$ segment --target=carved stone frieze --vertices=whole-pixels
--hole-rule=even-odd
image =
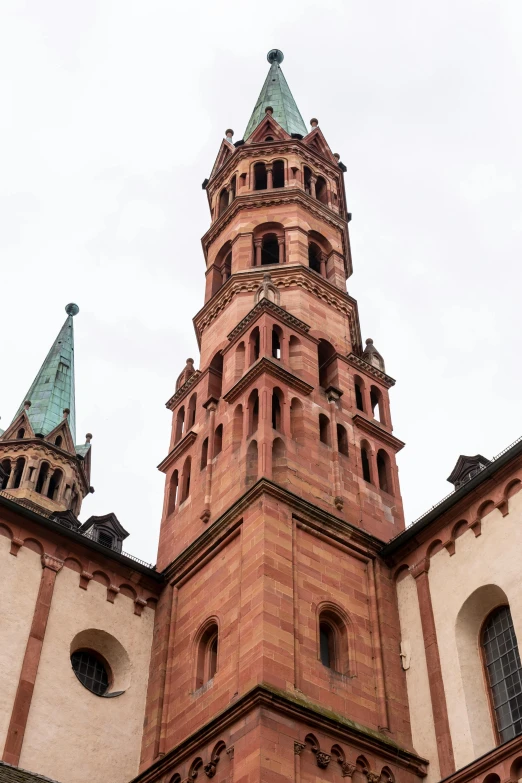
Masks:
[[[289,288],[294,286],[306,290],[348,318],[352,345],[360,346],[360,336],[357,324],[356,311],[356,303],[348,295],[301,264],[290,265],[282,264],[271,269],[272,282],[279,288]],[[194,324],[199,344],[203,333],[216,319],[236,295],[256,291],[259,286],[259,279],[260,269],[253,268],[247,274],[243,273],[232,276],[213,299],[204,306],[194,318]],[[168,407],[172,407],[169,400]]]

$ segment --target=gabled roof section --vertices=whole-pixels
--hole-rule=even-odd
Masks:
[[[336,164],[337,162],[322,132],[318,126],[303,139],[304,144],[332,163]]]
[[[277,123],[290,134],[295,133],[305,136],[308,132],[282,71],[280,65],[284,58],[283,54],[280,50],[274,49],[268,53],[267,58],[271,66],[246,129],[244,136],[245,142],[265,117],[267,107],[271,107],[273,111],[273,116]]]
[[[292,138],[290,134],[280,125],[278,124],[270,114],[265,114],[264,118],[252,133],[246,143],[247,145],[253,143],[264,141],[267,135],[269,135],[276,141],[285,141]]]
[[[20,429],[25,429],[24,437],[34,437],[34,432],[27,414],[27,410],[22,410],[13,420],[7,429],[0,433],[0,439],[7,441],[8,440],[13,440],[17,438],[17,434]]]
[[[223,139],[215,162],[211,172],[210,179],[218,172],[234,153],[235,149],[231,143],[227,139]]]
[[[74,304],[66,305],[67,318],[24,399],[32,404],[27,410],[27,414],[35,434],[46,436],[59,425],[63,418],[63,409],[69,409],[68,422],[73,441],[75,440],[75,405],[73,316],[79,312],[78,306]],[[25,407],[23,401],[13,418],[16,419]]]

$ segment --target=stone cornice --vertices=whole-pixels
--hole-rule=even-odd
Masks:
[[[305,289],[333,308],[347,316],[349,323],[352,346],[361,349],[361,339],[356,300],[302,264],[275,264],[268,267],[253,267],[245,271],[233,274],[219,290],[194,317],[193,322],[198,342],[200,346],[202,333],[209,327],[236,295],[250,292],[254,294],[259,287],[266,272],[270,272],[272,282],[276,287],[284,289],[293,286]]]
[[[193,567],[194,563],[204,558],[242,522],[240,518],[248,507],[264,494],[290,506],[293,513],[305,522],[307,526],[367,557],[375,557],[382,548],[383,542],[360,528],[306,500],[266,478],[261,478],[241,496],[193,542],[189,545],[161,572],[166,581],[177,582]]]
[[[183,397],[184,398],[201,375],[201,370],[196,370],[179,389],[175,393],[167,402],[166,407],[172,411]]]
[[[348,225],[346,220],[300,188],[296,187],[288,187],[271,190],[251,191],[237,196],[218,219],[211,226],[201,239],[206,262],[209,245],[214,242],[222,231],[236,216],[243,208],[256,209],[287,204],[298,204],[304,207],[317,218],[324,221],[334,229],[341,233],[343,241],[343,249],[346,277],[351,276],[352,270],[349,266],[349,254]]]
[[[383,441],[389,445],[396,453],[404,447],[405,443],[401,441],[380,425],[374,422],[369,420],[364,416],[360,414],[355,414],[352,420],[355,426],[363,430],[373,437]]]
[[[367,362],[359,356],[352,352],[346,357],[349,363],[365,374],[380,381],[385,388],[390,388],[395,385],[395,380],[377,368]]]
[[[166,473],[169,467],[187,448],[193,444],[197,437],[197,433],[195,431],[191,430],[179,441],[164,459],[157,467],[161,472]]]
[[[310,326],[294,316],[273,302],[265,298],[258,302],[237,325],[226,338],[231,342],[241,335],[254,322],[258,316],[266,310],[268,310],[280,320],[289,326],[294,330],[308,336]]]
[[[90,551],[89,556],[93,562],[98,555],[102,564],[104,559],[111,560],[111,568],[116,568],[116,564],[123,569],[123,573],[135,572],[151,578],[153,584],[163,583],[163,576],[148,565],[122,553],[117,552],[78,532],[62,525],[55,521],[56,514],[46,511],[47,516],[23,505],[23,500],[10,496],[3,490],[0,494],[0,508],[6,512],[18,515],[38,525],[54,537],[58,536],[85,548]],[[9,521],[4,515],[3,519]]]
[[[314,387],[289,371],[280,364],[278,360],[264,356],[255,362],[241,379],[224,394],[223,398],[226,402],[231,403],[257,378],[265,372],[278,380],[299,391],[303,394],[308,395],[312,392]]]
[[[154,783],[167,778],[177,765],[198,751],[201,746],[210,742],[234,723],[243,718],[255,709],[267,710],[278,713],[294,721],[299,721],[314,729],[334,736],[341,741],[355,744],[366,752],[375,753],[397,766],[425,777],[427,761],[412,751],[402,747],[385,735],[355,722],[310,700],[301,693],[281,690],[267,683],[261,683],[245,693],[212,718],[202,727],[190,735],[147,769],[134,778],[131,783]]]

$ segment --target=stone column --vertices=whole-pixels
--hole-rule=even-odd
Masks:
[[[310,195],[314,198],[316,198],[316,177],[313,175],[311,175],[310,182]]]
[[[11,462],[11,469],[8,481],[6,488],[6,490],[13,488],[15,480],[16,468],[16,459],[12,459]]]
[[[209,428],[206,473],[204,508],[200,518],[205,522],[208,522],[210,515],[212,483],[213,462],[215,433],[215,416],[217,408],[217,400],[210,398],[208,402],[203,405],[209,412]]]
[[[56,577],[63,566],[63,560],[44,554],[41,559],[43,569],[31,627],[23,661],[16,694],[13,706],[2,759],[7,763],[18,766],[40,659],[51,603]]]
[[[424,642],[431,699],[441,777],[446,778],[455,771],[455,766],[441,666],[428,576],[430,561],[427,557],[409,569],[416,581]]]
[[[320,270],[321,276],[326,279],[327,275],[326,274],[326,258],[325,254],[321,251],[320,258]]]
[[[332,459],[334,475],[334,502],[337,509],[342,510],[344,504],[341,493],[341,487],[337,431],[336,408],[336,403],[340,398],[341,392],[333,387],[329,387],[326,392],[329,404],[332,448]]]
[[[283,235],[282,237],[278,237],[278,260],[279,264],[281,264],[285,263],[285,238]]]
[[[267,181],[267,189],[270,189],[269,190],[273,189],[273,168],[274,167],[266,165]]]
[[[232,203],[233,199],[233,192],[232,188],[229,188],[228,193],[228,203],[229,205]]]
[[[258,267],[262,266],[261,265],[262,239],[254,239],[255,257],[254,266]]]

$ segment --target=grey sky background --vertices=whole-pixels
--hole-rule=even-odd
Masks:
[[[164,406],[188,355],[199,359],[191,320],[203,303],[204,263],[200,240],[210,221],[202,180],[209,174],[226,127],[241,138],[267,72],[266,51],[278,46],[286,56],[282,67],[305,121],[316,115],[330,145],[347,166],[346,181],[354,270],[347,290],[359,300],[363,337],[372,336],[397,384],[390,394],[394,432],[408,444],[398,458],[407,523],[452,489],[445,480],[460,453],[495,455],[519,436],[521,363],[520,304],[522,232],[521,77],[522,3],[518,0],[369,0],[280,1],[275,4],[116,0],[2,0],[0,7],[0,218],[2,357],[0,373],[0,425],[7,427],[65,318],[64,305],[72,300],[81,306],[75,321],[78,440],[93,432],[93,495],[85,500],[81,518],[113,511],[131,534],[125,549],[154,563],[165,479],[155,467],[167,453],[171,420]]]

